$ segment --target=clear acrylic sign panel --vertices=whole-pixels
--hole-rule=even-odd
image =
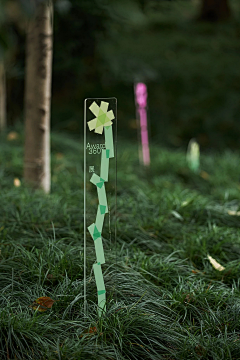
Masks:
[[[108,261],[107,254],[111,253],[111,258],[116,255],[116,197],[117,163],[116,159],[117,153],[116,141],[117,133],[117,98],[89,98],[85,100],[84,113],[84,290],[85,312],[87,308],[89,290],[92,285],[90,282],[95,280],[95,285],[98,302],[99,315],[106,310],[106,301],[107,295],[104,277],[104,272],[110,264]]]

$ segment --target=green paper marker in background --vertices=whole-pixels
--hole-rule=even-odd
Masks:
[[[194,172],[197,173],[199,172],[200,164],[200,152],[199,145],[196,141],[195,139],[191,139],[188,146],[187,155],[186,157],[189,168]]]

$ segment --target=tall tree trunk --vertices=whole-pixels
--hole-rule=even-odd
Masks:
[[[228,0],[202,0],[201,3],[200,16],[199,14],[198,20],[207,21],[213,22],[226,20],[231,17],[231,13],[230,8]]]
[[[0,131],[3,131],[6,127],[6,83],[5,74],[4,61],[2,60],[0,60]]]
[[[38,3],[34,19],[30,20],[27,31],[26,71],[25,88],[25,137],[24,160],[24,178],[27,183],[31,183],[34,187],[43,189],[46,193],[50,193],[50,185],[51,181],[50,170],[50,115],[51,93],[52,65],[52,18],[53,12],[52,1]]]

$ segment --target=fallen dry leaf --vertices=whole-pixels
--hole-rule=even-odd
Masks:
[[[14,186],[16,187],[20,187],[21,186],[21,182],[18,178],[14,178]]]
[[[207,172],[203,171],[201,171],[200,175],[204,180],[208,180],[209,178],[209,174]]]
[[[171,210],[171,214],[178,219],[182,221],[185,220],[183,218],[177,211],[173,210],[172,212]]]
[[[142,347],[143,348],[147,348],[143,346],[143,345],[136,343],[132,343],[130,342],[131,345],[137,345]],[[146,350],[149,352],[149,350],[147,349]]]
[[[236,216],[240,216],[240,211],[237,211],[229,210],[227,211],[229,215]]]
[[[200,357],[204,356],[204,355],[206,352],[205,348],[203,346],[199,345],[198,344],[195,348],[195,350],[198,356],[202,356]]]
[[[212,282],[210,280],[210,282],[207,289],[206,290],[207,293],[210,288]]]
[[[184,303],[187,303],[185,304],[192,302],[190,301],[194,301],[194,296],[193,295],[195,294],[189,293],[191,294],[185,293],[182,294],[185,295],[186,295],[184,299]]]
[[[20,135],[16,132],[14,131],[10,131],[12,132],[9,132],[7,136],[7,140],[10,141],[17,139],[19,136]]]
[[[28,306],[31,307],[35,310],[37,310],[41,312],[43,312],[50,308],[51,308],[55,301],[59,301],[58,300],[54,300],[49,297],[40,297],[35,300],[32,305]]]
[[[192,273],[197,274],[205,274],[205,272],[203,272],[197,269],[193,270],[192,269]]]
[[[192,270],[192,273],[196,274],[200,272],[199,270]]]
[[[237,339],[232,342],[235,342],[240,340],[240,338],[237,338]]]
[[[83,337],[84,334],[96,334],[97,332],[97,327],[93,326],[95,327],[91,327],[83,332],[84,333],[79,336],[82,337]],[[102,335],[102,333],[99,334]]]
[[[219,271],[222,271],[226,268],[221,265],[213,258],[209,255],[207,255],[208,258],[210,262],[215,269]]]
[[[97,332],[97,328],[95,327],[90,327],[89,331],[88,332],[88,333],[92,333]]]

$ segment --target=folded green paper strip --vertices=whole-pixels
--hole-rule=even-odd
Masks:
[[[94,241],[96,255],[97,257],[97,262],[104,264],[105,262],[104,252],[103,247],[102,241],[101,234],[95,224],[95,222],[88,227],[88,229]]]
[[[110,127],[105,128],[107,127],[104,128],[105,136],[105,145],[106,149],[108,149],[110,151],[109,158],[113,158],[114,156],[113,140],[112,127],[113,126],[108,126]]]
[[[102,151],[101,164],[100,177],[105,180],[103,181],[108,181],[108,177],[109,163],[109,153],[110,153],[109,149],[103,149]]]
[[[98,208],[97,216],[96,217],[96,221],[95,221],[97,229],[101,232],[102,230],[104,220],[104,216],[107,208],[105,207],[107,206],[99,205]]]
[[[93,265],[94,273],[97,287],[98,293],[98,301],[99,311],[99,315],[101,315],[102,311],[105,311],[106,309],[106,292],[103,277],[101,266],[101,265],[98,261],[98,263]]]

